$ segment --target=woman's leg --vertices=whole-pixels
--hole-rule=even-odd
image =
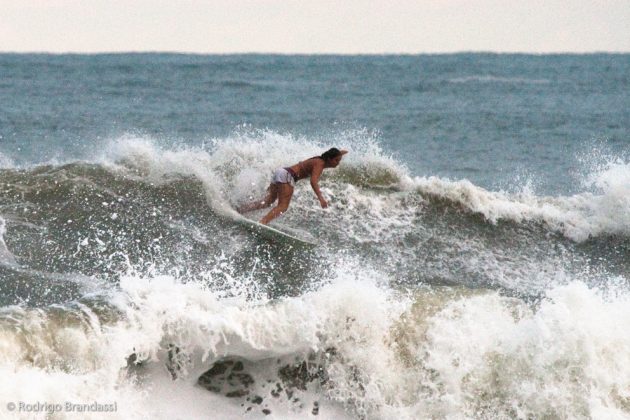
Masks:
[[[265,197],[261,200],[257,200],[241,206],[236,209],[240,214],[268,207],[278,198],[278,184],[270,184],[267,190]]]
[[[287,183],[286,184],[274,184],[277,188],[278,204],[265,216],[261,219],[260,223],[267,224],[272,220],[284,213],[288,208],[293,194],[294,188],[293,186]]]

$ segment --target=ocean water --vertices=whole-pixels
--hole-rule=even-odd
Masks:
[[[630,55],[516,55],[470,54],[403,56],[311,56],[131,54],[113,55],[0,55],[0,375],[0,417],[73,419],[310,418],[420,419],[425,418],[630,418]],[[308,230],[320,244],[305,250],[255,234],[234,220],[231,209],[264,193],[272,170],[321,153],[333,145],[350,151],[338,168],[325,171],[319,185],[331,206],[321,210],[308,182],[298,182],[292,204],[276,225]]]

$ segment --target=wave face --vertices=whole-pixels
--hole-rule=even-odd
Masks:
[[[585,191],[569,196],[538,196],[526,186],[516,192],[490,191],[465,180],[411,176],[406,166],[387,154],[372,137],[348,131],[337,140],[351,150],[338,169],[326,171],[320,185],[332,204],[326,211],[319,208],[307,182],[299,182],[290,208],[279,223],[311,232],[321,245],[304,251],[256,235],[231,219],[230,209],[263,193],[273,169],[286,163],[286,156],[315,156],[326,146],[321,141],[269,131],[246,131],[197,147],[165,148],[149,137],[126,136],[112,141],[94,160],[2,168],[0,261],[2,310],[0,314],[0,367],[5,377],[0,393],[6,400],[30,404],[63,402],[114,404],[114,418],[133,418],[219,415],[224,418],[317,415],[328,418],[509,417],[628,417],[630,364],[623,349],[630,346],[626,325],[630,318],[630,224],[628,218],[630,164],[619,159],[595,167],[585,181]]]

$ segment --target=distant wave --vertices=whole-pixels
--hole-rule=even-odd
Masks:
[[[487,83],[504,83],[527,84],[547,84],[551,81],[547,79],[533,79],[513,77],[502,77],[487,75],[473,75],[471,76],[461,77],[448,79],[448,82],[453,83],[468,83],[472,82]]]
[[[222,87],[238,89],[253,89],[259,91],[271,91],[276,90],[278,84],[269,82],[246,80],[231,79],[220,81]]]
[[[618,235],[630,238],[630,163],[617,163],[610,165],[594,175],[595,183],[599,189],[598,193],[585,192],[570,196],[551,197],[537,196],[530,192],[515,194],[488,191],[466,180],[451,181],[433,177],[414,179],[415,188],[422,194],[448,200],[461,205],[473,212],[483,215],[486,220],[495,223],[500,220],[509,220],[520,223],[529,221],[540,222],[571,239],[579,242],[602,235]]]

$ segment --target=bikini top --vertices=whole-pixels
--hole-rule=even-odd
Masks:
[[[289,167],[285,168],[294,179],[297,182],[299,179],[299,175],[302,174],[303,170],[303,165],[306,161],[314,159],[322,159],[321,156],[315,156],[303,161],[301,161],[297,164],[299,168],[299,174],[295,171]]]
[[[305,162],[314,159],[321,159],[323,160],[321,156],[314,156],[311,158],[309,158],[298,163],[299,171],[300,171],[299,175],[301,175],[303,171],[304,165]],[[297,178],[296,179],[297,181]]]

